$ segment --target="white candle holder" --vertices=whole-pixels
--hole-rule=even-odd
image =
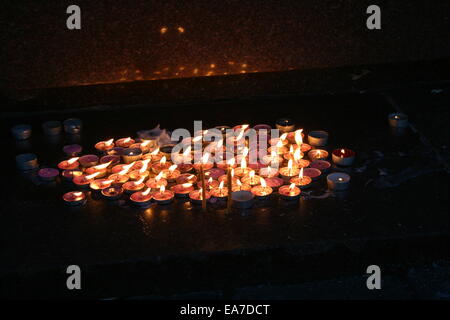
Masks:
[[[332,190],[337,191],[341,191],[345,190],[349,188],[351,178],[348,174],[340,172],[334,172],[336,173],[332,173],[327,176],[327,184],[329,189]]]
[[[321,130],[317,130],[319,131],[313,131],[309,132],[308,137],[308,141],[310,145],[315,147],[326,146],[328,142],[328,138],[329,136],[328,132]]]

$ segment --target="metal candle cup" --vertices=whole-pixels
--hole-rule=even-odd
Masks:
[[[163,178],[167,180],[169,182],[175,182],[177,178],[181,175],[181,171],[174,169],[175,170],[165,169],[161,171]]]
[[[286,182],[287,182],[293,177],[297,176],[300,172],[300,168],[295,166],[290,167],[288,166],[286,167],[284,167],[279,170],[281,178]]]
[[[132,180],[138,180],[142,178],[147,178],[149,175],[149,171],[133,170],[128,175],[131,181]]]
[[[259,174],[261,177],[266,178],[276,177],[280,174],[279,173],[278,169],[270,166],[268,166],[263,168],[262,167],[259,171]]]
[[[91,182],[95,179],[96,175],[97,174],[87,175],[84,174],[79,176],[74,176],[72,182],[80,188],[87,188]]]
[[[309,157],[311,161],[319,160],[323,160],[327,159],[329,154],[326,150],[320,149],[315,149],[308,152],[308,157]]]
[[[141,191],[131,194],[130,199],[132,202],[134,204],[138,206],[143,207],[147,206],[150,204],[153,197],[153,195],[150,191],[150,189],[145,190],[147,191]]]
[[[295,124],[293,120],[286,118],[281,118],[276,121],[276,128],[283,132],[289,132],[294,130],[295,128]]]
[[[258,199],[264,199],[268,198],[273,191],[271,187],[267,186],[257,185],[259,186],[256,186],[251,189],[251,193]]]
[[[220,187],[221,186],[214,188],[209,192],[211,192],[211,196],[219,200],[225,200],[228,196],[228,192],[227,188],[223,187],[224,186]]]
[[[196,183],[197,179],[197,178],[195,175],[187,173],[183,173],[185,174],[182,174],[178,177],[176,179],[176,183],[178,184],[189,183],[193,184]]]
[[[59,172],[57,169],[51,168],[43,168],[38,171],[38,175],[41,180],[46,181],[54,181],[59,174]]]
[[[185,184],[178,184],[171,187],[170,190],[178,197],[187,197],[191,191],[195,190],[194,189],[193,185],[189,183]]]
[[[58,163],[58,168],[62,170],[71,170],[78,169],[80,164],[79,165],[78,158],[73,158],[71,159],[62,161]]]
[[[321,175],[321,171],[319,169],[313,168],[304,168],[304,175],[309,177],[314,181],[318,179]]]
[[[92,181],[91,181],[89,185],[91,189],[95,191],[110,187],[113,182],[114,181],[112,181],[108,179],[96,179]]]
[[[77,144],[70,144],[72,145],[67,145],[63,147],[63,151],[67,156],[72,157],[76,156],[82,152],[82,146],[81,146]]]
[[[249,191],[237,191],[232,193],[231,198],[232,196],[232,205],[237,208],[244,209],[250,208],[253,204],[254,200],[255,197],[253,193]]]
[[[105,199],[111,200],[115,200],[119,199],[122,196],[123,192],[123,188],[119,186],[110,186],[110,187],[102,189],[101,192],[101,193]]]
[[[123,151],[122,158],[124,163],[128,164],[136,161],[141,159],[142,157],[142,150],[138,148],[128,148]]]
[[[54,136],[54,135],[58,135],[60,134],[62,130],[62,126],[60,121],[47,121],[42,124],[42,128],[45,135]]]
[[[294,185],[285,185],[281,187],[280,187],[278,191],[279,194],[282,199],[288,201],[294,201],[299,199],[301,191],[300,188],[299,188]]]
[[[300,176],[292,177],[289,181],[289,183],[293,183],[298,187],[301,189],[306,189],[310,187],[312,180],[312,178],[308,176],[304,175],[305,176]]]
[[[87,167],[91,167],[97,165],[99,160],[98,156],[94,155],[84,155],[79,158],[78,161],[82,167],[87,168]]]
[[[332,155],[332,159],[335,164],[339,166],[350,166],[353,164],[355,157],[355,153],[353,150],[345,148],[341,148],[343,149],[337,149],[333,150]]]
[[[200,205],[202,204],[202,190],[194,190],[189,193],[190,202],[193,204]],[[207,191],[206,190],[205,195],[206,200],[210,199],[211,195],[211,193]]]
[[[163,190],[165,191],[157,191],[153,193],[153,198],[155,201],[157,203],[161,205],[168,204],[172,202],[174,198],[174,194],[172,191],[168,190]]]
[[[130,178],[128,174],[113,173],[115,174],[111,174],[108,178],[108,180],[113,180],[112,184],[122,184],[128,182]]]
[[[79,119],[73,118],[69,118],[71,119],[66,119],[63,123],[64,129],[67,134],[80,134],[82,129],[82,121]]]
[[[115,143],[115,145],[122,148],[128,148],[132,145],[135,144],[135,140],[130,138],[131,137],[126,137],[128,138],[124,138],[118,139]]]
[[[308,141],[310,145],[315,147],[326,146],[328,142],[328,136],[329,138],[328,132],[319,130],[320,131],[313,131],[309,132],[308,137]]]
[[[75,176],[80,176],[84,173],[78,169],[74,169],[76,170],[64,170],[61,174],[63,180],[68,181],[72,181]]]
[[[11,132],[15,140],[25,140],[31,137],[32,131],[32,129],[30,125],[25,124],[21,124],[19,125],[14,126],[11,128]]]
[[[243,177],[242,178],[242,183],[251,185],[252,186],[259,185],[261,177],[253,173],[255,172],[253,171],[252,170],[253,174],[250,173],[250,174]]]
[[[388,121],[390,126],[394,128],[404,128],[408,126],[408,117],[406,114],[400,113],[392,113],[388,115]]]
[[[139,181],[129,181],[125,183],[124,183],[122,187],[124,189],[125,193],[130,194],[135,192],[140,191],[145,187],[145,184],[143,182]]]
[[[336,173],[332,173],[327,176],[327,183],[328,187],[330,190],[339,191],[345,190],[349,188],[350,181],[351,177],[348,174],[340,172],[334,172]]]
[[[16,156],[16,164],[19,170],[21,170],[25,171],[30,170],[37,169],[39,166],[36,155],[31,153],[27,153],[23,154],[20,154]]]
[[[70,206],[76,206],[85,204],[87,199],[86,200],[86,196],[83,192],[79,191],[72,191],[64,194],[63,197],[62,197],[65,203],[66,204]]]
[[[253,186],[251,186],[247,184],[241,184],[237,183],[232,185],[232,192],[243,191],[250,191],[252,187]]]
[[[265,179],[267,186],[271,187],[272,189],[276,191],[277,189],[283,185],[285,181],[283,179],[276,177],[270,177]]]

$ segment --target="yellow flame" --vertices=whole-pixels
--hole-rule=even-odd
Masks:
[[[195,136],[192,140],[194,143],[199,141],[202,140],[202,136],[201,135],[199,136]]]
[[[289,149],[289,153],[291,153],[291,155],[294,151],[293,146],[292,144]]]
[[[281,148],[283,145],[281,138],[280,140],[278,140],[277,144],[276,142],[276,147],[279,148]]]
[[[299,174],[299,178],[301,178],[301,180],[304,176],[303,170],[305,169],[301,168]]]
[[[241,130],[236,138],[237,141],[241,140],[243,138],[245,131],[246,130],[242,129]]]
[[[112,162],[113,161],[109,161],[109,162],[99,165],[92,167],[96,170],[102,170],[107,168]]]
[[[147,171],[150,160],[151,159],[146,159],[148,160],[143,160],[143,165],[141,169],[140,168],[139,173],[143,174],[146,170]]]
[[[131,137],[126,137],[128,138],[124,138],[123,143],[127,143],[131,141]]]
[[[249,172],[249,175],[250,179],[253,179],[255,175],[255,170],[254,172],[253,170]]]
[[[142,146],[140,147],[145,147],[152,141],[150,140],[143,140],[140,145]]]
[[[192,187],[193,184],[191,183],[185,183],[181,185],[184,187],[182,188],[188,188]]]
[[[73,192],[73,195],[76,197],[78,197],[82,195],[84,193],[82,192]]]
[[[287,138],[288,133],[284,133],[280,136],[280,140],[286,140]]]
[[[231,169],[231,176],[233,179],[234,175],[234,169]]]
[[[139,185],[139,184],[143,183],[143,182],[145,179],[144,175],[143,177],[142,177],[138,180],[135,181],[135,185]]]
[[[288,161],[288,166],[287,166],[289,170],[291,170],[293,165],[292,159]]]
[[[294,159],[297,163],[301,158],[301,151],[299,147],[294,153]]]
[[[244,157],[248,157],[247,156],[249,152],[249,148],[248,147],[244,147],[244,149],[242,153],[243,158]]]
[[[179,33],[184,33],[185,31],[186,30],[182,27],[180,25],[177,29]]]
[[[111,139],[110,139],[106,141],[104,141],[104,144],[107,146],[113,145],[112,144],[114,140],[113,138]]]
[[[160,151],[159,147],[157,148],[149,154],[153,155],[151,156],[156,156],[159,152]]]
[[[100,172],[96,172],[90,175],[85,176],[86,179],[89,180],[93,179],[100,174]]]
[[[211,184],[213,180],[213,179],[211,176],[208,180],[208,184]]]
[[[249,124],[244,124],[241,126],[241,130],[246,130],[249,126]]]
[[[80,157],[75,157],[73,158],[72,158],[68,160],[67,161],[67,162],[69,165],[75,163],[79,158]]]
[[[141,195],[146,196],[150,193],[151,189],[152,188],[147,188],[146,190],[141,193],[143,194]]]
[[[242,184],[240,180],[238,180],[240,179],[236,180],[236,184],[239,186],[243,185]]]
[[[163,27],[160,29],[160,33],[163,34],[165,34],[167,32],[168,28],[167,27]]]
[[[207,163],[210,155],[209,153],[205,153],[202,158],[202,163],[205,164]]]
[[[176,164],[173,165],[169,167],[169,172],[172,173],[176,170],[177,166]]]
[[[344,154],[345,154],[345,150],[343,149],[341,149],[341,153]]]
[[[183,156],[186,157],[190,155],[191,151],[191,147],[189,145],[183,153]]]
[[[189,181],[190,180],[192,179],[196,176],[193,175],[191,175],[187,177]]]
[[[222,180],[219,185],[219,189],[223,189],[224,183],[224,181]]]
[[[246,160],[244,156],[241,161],[241,168],[246,168],[247,166]]]
[[[295,138],[296,144],[300,147],[303,143],[302,133],[303,129],[300,129],[295,131]]]
[[[160,187],[160,193],[164,193],[165,191],[165,187],[166,186],[162,185]]]
[[[161,166],[162,165],[166,163],[166,156],[163,156],[160,161]]]
[[[162,171],[155,177],[155,181],[159,181],[162,177],[163,176],[163,172]]]
[[[267,186],[266,182],[264,178],[260,177],[260,182],[261,186],[265,188]]]

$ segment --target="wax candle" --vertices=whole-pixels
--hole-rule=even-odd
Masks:
[[[111,172],[114,174],[119,173],[126,174],[131,170],[132,170],[134,166],[136,163],[132,162],[134,163],[126,164],[118,164],[112,167]],[[138,169],[142,168],[142,166],[136,166],[136,169]]]
[[[236,180],[236,183],[232,185],[232,192],[241,191],[250,191],[252,187],[251,185],[244,183],[243,185],[240,180]]]
[[[135,192],[140,191],[145,187],[145,184],[143,182],[145,178],[146,177],[142,177],[142,178],[136,181],[129,181],[123,184],[123,186],[122,186],[125,192],[126,193],[130,194]]]
[[[177,169],[177,165],[175,164],[166,169],[162,170],[161,172],[164,178],[169,182],[175,182],[175,181],[181,174],[182,173],[178,170]]]
[[[279,191],[280,197],[284,200],[289,201],[293,201],[298,200],[301,192],[300,188],[296,187],[294,183],[292,183],[288,186],[289,185],[285,185],[279,188],[278,193]]]
[[[101,152],[104,152],[113,148],[114,148],[115,144],[114,143],[114,139],[108,139],[110,140],[102,141],[101,141],[95,144],[95,149]]]
[[[321,172],[325,172],[328,171],[331,166],[330,162],[329,162],[325,160],[316,160],[312,162],[311,162],[310,166],[311,168],[315,168],[321,171]]]
[[[155,177],[149,178],[146,183],[146,186],[153,189],[158,189],[162,186],[166,187],[168,183],[166,179],[162,178],[162,174],[161,172]],[[188,183],[190,182],[185,182]]]
[[[291,119],[285,118],[281,118],[276,121],[276,128],[280,130],[282,132],[289,132],[294,130],[295,128],[295,124],[293,120]]]
[[[78,161],[79,157],[75,157],[73,158],[59,162],[58,167],[59,169],[64,170],[71,170],[79,168],[79,164],[80,165]]]
[[[37,169],[39,166],[37,158],[38,157],[34,154],[30,153],[26,153],[24,154],[20,154],[16,156],[16,164],[19,170],[23,170],[24,171]]]
[[[197,179],[197,178],[195,175],[187,173],[183,173],[185,174],[182,174],[176,178],[176,183],[178,184],[189,183],[193,184],[196,183]]]
[[[219,168],[223,170],[227,170],[229,168],[227,167],[236,168],[237,166],[236,159],[235,159],[233,154],[229,153],[225,153],[219,157],[219,161],[216,162],[217,169],[218,168]]]
[[[42,181],[54,181],[59,174],[59,172],[57,169],[51,168],[43,168],[38,171],[38,175]]]
[[[152,163],[156,163],[160,161],[164,156],[160,151],[160,150],[161,149],[157,148],[152,151],[143,155],[142,158],[144,160],[150,159]]]
[[[89,185],[91,189],[95,191],[98,190],[102,190],[102,189],[110,187],[114,180],[106,179],[96,179],[92,181],[91,181]]]
[[[62,130],[62,126],[60,121],[47,121],[42,124],[42,128],[45,135],[52,136],[58,135],[60,134]]]
[[[312,179],[311,177],[304,175],[304,170],[302,167],[299,172],[298,176],[294,177],[293,177],[288,181],[291,183],[293,183],[301,189],[305,189],[309,187],[311,185]]]
[[[400,113],[392,113],[388,115],[389,126],[396,128],[403,128],[408,126],[408,117],[406,114]]]
[[[321,173],[321,171],[319,169],[315,168],[304,168],[304,175],[310,177],[313,181],[318,179],[320,177]]]
[[[227,188],[224,188],[224,182],[220,182],[219,186],[215,188],[214,188],[209,192],[211,192],[211,196],[220,200],[224,200],[226,199],[228,195],[228,191]]]
[[[122,158],[124,163],[128,164],[138,160],[142,158],[142,150],[138,148],[128,148],[123,151]]]
[[[108,173],[109,172],[108,167],[110,164],[110,162],[106,163],[98,165],[85,169],[85,173],[88,174],[99,173],[97,177],[97,178],[101,178],[105,177]]]
[[[271,187],[273,190],[277,190],[278,188],[284,184],[284,180],[282,178],[276,177],[268,177],[270,178],[265,178],[265,183],[266,181],[267,186]]]
[[[341,148],[343,149],[337,149],[333,150],[332,155],[332,159],[335,164],[339,166],[350,166],[353,164],[355,157],[355,153],[353,150],[345,148]]]
[[[64,194],[63,197],[62,197],[65,203],[66,204],[70,206],[76,206],[85,204],[87,199],[86,200],[86,196],[83,192],[77,191],[72,191]]]
[[[152,193],[150,192],[152,188],[148,188],[144,191],[139,191],[132,194],[131,193],[130,199],[132,203],[138,206],[144,207],[149,205],[150,204],[153,197]]]
[[[134,170],[129,173],[129,176],[131,180],[138,180],[142,178],[142,177],[147,178],[149,175],[148,166],[149,168],[150,159],[146,159],[148,160],[144,160],[142,165],[140,169],[138,170]]]
[[[186,183],[184,184],[178,184],[171,187],[170,190],[178,197],[187,197],[191,191],[195,190],[194,189],[193,185],[190,183]]]
[[[120,198],[122,196],[123,192],[123,188],[119,186],[111,186],[101,190],[101,193],[105,199],[112,200],[116,200]]]
[[[67,134],[80,134],[82,129],[82,122],[80,119],[74,118],[68,118],[70,119],[66,119],[63,123],[64,129]]]
[[[80,157],[79,157],[78,161],[82,167],[87,168],[87,167],[91,167],[97,165],[99,160],[98,156],[94,155],[85,155]]]
[[[240,166],[235,169],[234,170],[234,175],[236,175],[238,177],[242,177],[247,175],[252,171],[253,171],[252,169],[247,167],[247,163],[245,158],[242,158]]]
[[[244,184],[248,184],[252,186],[259,185],[261,177],[255,174],[255,171],[250,171],[249,174],[243,177],[242,176],[242,181]]]
[[[133,148],[137,148],[141,149],[141,151],[145,154],[149,152],[150,152],[151,142],[151,140],[142,140],[142,141],[138,143],[134,143],[128,147]]]
[[[196,171],[200,171],[200,167],[202,167],[204,171],[208,170],[212,168],[213,168],[214,164],[213,162],[209,160],[210,155],[209,153],[205,153],[202,158],[200,162],[194,163],[194,165],[193,166]]]
[[[188,163],[179,163],[177,169],[182,173],[187,173],[192,171],[193,169],[193,165]]]
[[[283,156],[276,154],[278,153],[274,150],[272,150],[269,155],[267,155],[263,156],[263,163],[269,165],[276,167],[278,167],[283,161]]]
[[[12,134],[15,139],[18,140],[25,140],[31,137],[32,129],[30,125],[24,124],[18,124],[20,125],[13,126],[11,129]]]
[[[66,155],[70,157],[74,157],[81,153],[82,151],[82,146],[81,146],[77,144],[71,144],[63,147],[63,151]]]
[[[212,180],[214,179],[211,177],[210,178],[206,180],[206,176],[205,179],[204,183],[205,187],[205,190],[210,190],[219,186],[220,184],[220,182],[216,180]],[[197,186],[200,188],[202,188],[203,183],[202,185],[201,179],[197,181]]]
[[[73,181],[74,184],[81,188],[85,188],[89,186],[90,182],[94,180],[100,173],[101,172],[95,172],[95,173],[87,175],[85,174],[78,176],[74,176],[72,181]]]
[[[70,169],[68,170],[63,170],[61,174],[63,180],[68,181],[72,181],[75,176],[80,176],[84,173],[81,170],[77,169]]]
[[[303,159],[303,155],[299,148],[294,152],[293,157],[293,166],[300,168],[302,168],[306,167],[310,165],[310,161]]]
[[[309,132],[308,136],[308,140],[309,144],[315,147],[326,146],[328,142],[328,132],[321,130],[317,131],[313,131]]]
[[[232,196],[232,205],[237,208],[244,209],[250,208],[253,204],[255,196],[252,192],[244,190],[240,191],[237,191],[232,193],[231,198]]]
[[[172,202],[174,198],[174,194],[173,192],[169,190],[165,190],[165,186],[161,186],[160,190],[156,192],[153,194],[153,198],[155,201],[157,203],[162,205],[163,204],[168,204]]]
[[[282,156],[284,153],[288,152],[288,148],[282,145],[282,140],[278,141],[276,145],[272,145],[272,146],[268,148],[268,152],[270,153],[275,152],[277,154]]]
[[[350,175],[340,172],[334,172],[336,173],[332,173],[327,176],[327,184],[329,189],[331,190],[340,191],[345,190],[349,188],[350,180]]]
[[[99,162],[102,164],[109,163],[110,163],[111,166],[113,166],[120,163],[120,156],[116,155],[106,155],[102,157],[101,157]]]
[[[265,179],[261,178],[260,179],[260,185],[259,185],[252,187],[251,191],[257,199],[266,199],[273,191],[271,187],[267,186]]]
[[[232,182],[232,184],[235,184],[239,178],[240,177],[235,176],[235,169],[231,169],[230,173]],[[218,178],[218,181],[219,183],[223,181],[225,183],[223,184],[228,184],[228,176],[226,173]]]
[[[201,189],[197,190],[194,190],[189,193],[190,202],[193,204],[200,205],[202,204],[202,196],[203,190]],[[207,191],[206,190],[205,195],[206,200],[210,199],[211,195],[211,193]]]
[[[272,146],[276,146],[278,145],[279,147],[286,146],[289,142],[287,138],[288,134],[287,133],[283,133],[280,137],[276,138],[272,138],[269,140],[269,144]]]
[[[130,178],[128,174],[127,174],[125,170],[120,171],[120,172],[112,174],[108,177],[108,179],[114,181],[111,183],[116,184],[122,184],[127,182]]]
[[[322,149],[315,149],[308,152],[308,157],[309,157],[311,161],[320,160],[325,160],[328,156],[329,155],[327,151]]]
[[[115,144],[116,146],[124,148],[128,148],[135,143],[135,140],[130,137],[126,137],[128,138],[122,138],[116,141]]]
[[[295,166],[293,166],[293,161],[289,159],[287,167],[284,167],[279,170],[281,178],[286,182],[287,182],[293,177],[299,174],[300,170],[300,168]]]
[[[160,163],[153,163],[152,166],[152,171],[156,174],[157,174],[163,170],[166,169],[170,168],[171,164],[172,163],[167,162],[165,156],[163,156],[159,162]]]
[[[268,166],[267,167],[261,168],[259,171],[259,175],[264,178],[268,178],[275,177],[279,175],[279,172],[277,168],[276,167]]]
[[[289,143],[294,144],[300,141],[302,142],[299,144],[303,143],[304,133],[303,134],[303,129],[299,129],[294,131],[289,132],[287,136],[287,141],[288,139]]]

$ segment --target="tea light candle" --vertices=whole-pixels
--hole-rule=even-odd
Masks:
[[[253,171],[252,169],[247,167],[247,163],[245,158],[242,158],[240,167],[233,169],[234,171],[234,175],[238,177],[242,177],[247,175],[252,171]]]
[[[303,134],[303,129],[299,129],[288,133],[287,138],[289,142],[289,143],[294,144],[296,143],[300,145],[301,144],[303,143],[304,133]],[[301,141],[301,143],[297,143],[300,141]]]
[[[110,164],[110,162],[102,164],[96,166],[90,167],[85,170],[85,173],[88,174],[99,173],[97,177],[97,178],[101,178],[105,177],[108,173],[108,167]]]
[[[123,151],[122,158],[124,163],[128,164],[136,161],[141,159],[142,157],[142,150],[139,148],[128,148]]]
[[[94,155],[84,155],[79,158],[78,161],[82,167],[87,168],[87,167],[91,167],[97,165],[99,160],[98,156]]]
[[[224,182],[220,182],[219,186],[211,190],[211,196],[220,200],[225,200],[228,196],[228,192],[227,188],[224,188]]]
[[[277,168],[269,166],[262,168],[259,171],[259,175],[264,178],[268,178],[275,177],[279,175],[279,172]]]
[[[230,175],[231,175],[232,184],[236,184],[239,179],[239,177],[235,176],[235,169],[231,169]],[[228,176],[226,173],[218,178],[218,181],[219,183],[223,181],[225,183],[223,184],[228,184]]]
[[[102,193],[103,197],[109,200],[116,200],[120,198],[122,196],[123,192],[123,188],[119,186],[111,186],[101,190],[101,195]]]
[[[128,148],[132,145],[135,144],[135,140],[130,137],[126,137],[128,138],[122,138],[116,141],[115,144],[116,146],[124,148]]]
[[[252,186],[248,184],[243,183],[242,184],[240,180],[236,180],[236,183],[232,185],[232,192],[241,191],[250,191],[252,187]]]
[[[331,166],[330,162],[329,162],[325,160],[316,160],[312,162],[311,161],[310,167],[313,168],[320,170],[321,172],[325,172],[329,170]]]
[[[353,164],[355,157],[355,153],[353,150],[345,148],[341,148],[343,149],[337,149],[333,150],[332,155],[332,159],[335,164],[339,166],[350,166]]]
[[[408,126],[408,117],[406,114],[400,113],[392,113],[388,115],[389,126],[396,128],[403,128]]]
[[[255,171],[250,171],[248,175],[247,175],[242,178],[242,182],[245,184],[248,184],[252,186],[259,185],[261,177],[255,174]]]
[[[88,175],[84,174],[79,176],[74,176],[72,181],[73,181],[74,184],[81,188],[85,188],[89,186],[90,182],[94,180],[100,173],[101,172],[95,172],[95,173]]]
[[[162,205],[163,204],[168,204],[172,202],[174,198],[174,194],[173,192],[169,190],[165,190],[165,186],[161,186],[160,190],[156,192],[153,194],[153,198],[155,201],[157,203]]]
[[[321,171],[319,169],[313,168],[304,168],[303,174],[306,176],[310,177],[313,181],[317,180],[320,176],[321,175]]]
[[[124,171],[120,171],[122,172],[111,174],[108,178],[108,180],[112,180],[113,182],[111,183],[116,184],[122,184],[127,182],[130,178],[128,174]]]
[[[130,194],[135,192],[140,191],[145,187],[145,184],[143,182],[145,178],[146,177],[142,177],[142,178],[136,181],[129,181],[123,184],[122,188],[124,189],[125,193]]]
[[[31,137],[32,129],[30,125],[24,124],[18,124],[20,125],[13,126],[11,129],[11,130],[13,137],[17,140],[25,140],[30,138]]]
[[[271,187],[273,190],[277,190],[278,188],[284,184],[284,180],[278,177],[270,177],[265,179],[267,186]]]
[[[301,191],[300,188],[296,187],[294,183],[292,183],[288,186],[289,185],[285,185],[279,188],[278,193],[279,191],[280,196],[283,200],[290,201],[294,201],[299,199]]]
[[[311,131],[308,135],[308,141],[310,145],[315,147],[326,146],[328,142],[328,136],[329,138],[328,132],[320,130],[318,131]]]
[[[279,138],[271,138],[269,141],[269,143],[271,146],[276,145],[274,146],[279,145],[280,147],[282,146],[286,146],[289,142],[287,138],[288,134],[287,133],[283,133]]]
[[[132,170],[134,166],[137,163],[131,163],[129,164],[118,164],[113,167],[112,166],[111,172],[114,174],[119,173],[123,174],[127,174],[130,170]],[[136,169],[139,169],[143,167],[139,165],[136,165]]]
[[[213,180],[211,176],[207,181],[205,177],[205,190],[210,190],[214,188],[217,188],[220,184],[220,182],[216,180]],[[199,179],[196,183],[199,188],[201,189],[202,187],[202,183]]]
[[[104,152],[111,149],[115,147],[114,140],[115,139],[108,139],[110,140],[102,141],[101,141],[95,144],[95,149],[101,152]]]
[[[212,169],[205,170],[205,177],[207,178],[211,177],[212,179],[216,180],[221,176],[225,174],[225,171],[223,169],[217,168],[210,168]]]
[[[76,176],[80,176],[84,173],[78,169],[71,170],[71,169],[69,170],[64,170],[61,174],[63,180],[68,181],[72,181],[72,179]]]
[[[137,148],[141,149],[141,150],[144,154],[149,152],[150,150],[151,144],[151,140],[142,140],[142,141],[138,143],[134,143],[128,147],[133,148]]]
[[[91,181],[89,185],[91,189],[95,191],[110,187],[114,180],[106,179],[96,179],[92,181]]]
[[[160,152],[167,158],[171,159],[173,149],[175,146],[175,144],[167,144],[169,145],[165,145],[160,148]]]
[[[81,146],[77,144],[70,144],[72,145],[67,145],[63,147],[63,151],[67,156],[72,157],[76,156],[82,152],[82,146]]]
[[[221,155],[219,161],[217,162],[216,163],[217,168],[219,168],[225,171],[226,169],[227,171],[228,167],[235,168],[237,167],[236,159],[234,158],[234,154],[228,153],[223,154],[225,155]]]
[[[195,171],[200,171],[200,167],[203,166],[203,170],[207,171],[208,170],[212,168],[213,168],[214,164],[213,162],[207,161],[209,162],[205,162],[201,161],[203,162],[194,163],[193,167]]]
[[[58,135],[60,134],[62,130],[62,126],[60,121],[47,121],[42,124],[42,128],[45,135],[54,136],[54,135]]]
[[[77,191],[72,191],[64,194],[62,198],[67,205],[72,206],[84,205],[86,202],[86,196],[83,192]]]
[[[193,165],[188,163],[181,163],[180,165],[179,163],[177,169],[182,173],[187,173],[192,171],[193,167]]]
[[[38,175],[42,181],[54,181],[59,174],[59,172],[57,169],[51,168],[43,168],[38,171]]]
[[[278,167],[284,160],[283,161],[283,156],[278,155],[276,151],[271,151],[270,155],[267,155],[263,156],[263,163],[269,165],[276,166]]]
[[[295,124],[293,120],[286,118],[281,118],[276,121],[276,128],[280,130],[282,132],[289,132],[294,130],[295,128]]]
[[[288,181],[291,183],[293,183],[301,189],[305,189],[309,187],[311,185],[312,179],[311,177],[304,175],[304,169],[302,168],[299,173],[297,177],[293,177]]]
[[[160,161],[164,155],[161,153],[159,148],[157,148],[152,151],[143,155],[141,158],[144,160],[150,159],[152,163],[156,163]]]
[[[107,150],[104,152],[108,155],[119,156],[119,157],[122,156],[125,149],[121,147],[114,147],[114,148]]]
[[[23,154],[20,154],[16,156],[16,164],[19,170],[21,170],[25,171],[30,170],[37,169],[39,166],[36,155],[31,153],[27,153]]]
[[[288,182],[292,177],[297,176],[300,172],[300,168],[295,166],[293,166],[293,161],[291,160],[288,161],[288,166],[286,167],[284,167],[279,170],[281,178],[286,182]]]
[[[273,189],[271,187],[267,186],[265,179],[261,178],[260,179],[260,185],[259,185],[252,187],[251,191],[257,199],[266,199],[273,191]]]
[[[196,183],[197,179],[197,178],[195,175],[187,173],[183,173],[185,174],[182,174],[176,178],[176,183],[178,184],[189,183],[193,184]]]
[[[152,171],[156,174],[160,173],[162,170],[170,168],[171,164],[172,163],[167,162],[165,156],[163,156],[159,162],[160,163],[153,163],[152,166]]]
[[[69,118],[71,119],[66,119],[63,123],[64,129],[67,134],[80,134],[82,129],[82,122],[80,119],[74,118]]]
[[[73,170],[79,168],[79,164],[80,165],[78,161],[79,157],[75,157],[70,159],[62,161],[58,163],[58,168],[62,170]]]
[[[272,146],[268,148],[268,152],[270,153],[274,152],[279,155],[281,155],[281,156],[287,152],[288,152],[288,148],[282,145],[281,139],[280,141],[278,141],[276,145],[272,145]]]
[[[336,173],[332,173],[327,176],[327,184],[329,189],[331,190],[340,191],[348,189],[350,182],[350,175],[340,172],[334,172]]]
[[[158,189],[162,186],[166,187],[168,183],[166,179],[162,178],[162,174],[161,172],[155,177],[149,178],[146,183],[146,186],[153,189]],[[188,183],[190,182],[185,182]]]
[[[198,190],[194,190],[189,193],[190,202],[193,204],[197,205],[201,205],[202,203],[202,189]],[[211,195],[211,193],[207,191],[205,193],[205,198],[206,200],[210,199]]]
[[[321,160],[325,160],[328,156],[329,155],[327,151],[322,149],[315,149],[310,151],[309,150],[308,157],[312,160],[310,161]]]
[[[120,156],[116,155],[107,155],[100,158],[100,162],[101,164],[110,163],[111,166],[113,166],[120,163]]]
[[[250,208],[253,204],[255,196],[252,192],[244,190],[240,191],[237,191],[232,193],[231,197],[232,199],[232,206],[240,209],[246,209]]]
[[[171,166],[167,169],[165,169],[161,171],[163,178],[164,178],[169,182],[175,182],[175,181],[181,174],[181,173],[178,169],[177,171],[177,166],[176,164]]]
[[[139,170],[134,170],[129,173],[129,176],[131,180],[138,180],[142,178],[147,178],[149,175],[149,171],[146,170],[148,169],[150,160],[148,159],[146,160],[144,160],[142,166]]]
[[[152,188],[148,188],[144,191],[139,191],[132,194],[131,193],[130,199],[132,203],[140,207],[147,206],[150,204],[153,197],[152,193],[150,192]]]
[[[184,184],[178,184],[171,187],[170,190],[178,197],[187,197],[191,191],[195,190],[194,189],[193,185],[190,183],[186,183]]]
[[[262,169],[267,167],[268,165],[261,162],[254,162],[256,163],[252,163],[248,164],[248,167],[255,171],[255,172],[259,172]]]

